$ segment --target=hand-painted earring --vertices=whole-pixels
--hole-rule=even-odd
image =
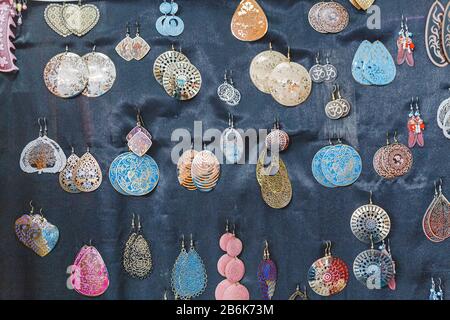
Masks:
[[[195,249],[193,240],[191,234],[191,239],[189,252],[186,252],[184,245],[184,236],[183,238],[181,251],[176,261],[172,270],[172,289],[176,297],[180,299],[185,300],[197,297],[203,293],[207,284],[207,276],[205,267],[201,258]]]
[[[68,289],[73,290],[84,296],[93,297],[100,296],[106,291],[109,286],[109,274],[105,263],[102,257],[96,248],[90,244],[83,246],[77,255],[73,264],[68,267],[67,271],[70,275],[66,283]]]
[[[132,41],[132,55],[134,59],[138,61],[141,60],[150,52],[151,48],[147,41],[144,40],[140,35],[140,25],[139,21],[136,21],[136,32],[135,36]]]
[[[230,112],[229,117],[229,128],[225,129],[220,138],[220,147],[221,151],[225,158],[227,164],[233,164],[240,163],[244,149],[244,141],[239,131],[234,128],[234,118]]]
[[[276,265],[273,260],[270,259],[270,255],[269,251],[268,242],[266,240],[265,244],[263,256],[263,260],[259,264],[257,276],[262,296],[264,300],[271,300],[274,294],[276,286],[277,280],[277,269]]]
[[[409,138],[408,139],[408,147],[411,148],[415,147],[417,145],[424,148],[424,136],[423,132],[425,129],[425,124],[421,116],[420,110],[418,102],[420,98],[416,97],[416,111],[414,112],[413,104],[414,98],[411,99],[409,116],[408,123]]]
[[[406,61],[409,66],[413,67],[415,63],[414,58],[413,51],[414,53],[415,46],[412,40],[413,34],[409,31],[407,23],[407,19],[402,14],[401,28],[397,42],[398,53],[397,56],[397,64],[402,65]]]
[[[93,192],[99,188],[102,182],[102,172],[100,167],[97,161],[90,152],[90,148],[88,147],[86,152],[79,160],[73,171],[73,179],[76,186],[79,191],[84,192]]]
[[[419,104],[419,97],[416,97],[416,110],[414,114],[414,116],[416,124],[417,139],[417,143],[420,147],[424,147],[424,135],[425,125],[424,121],[421,117],[420,109]]]
[[[115,50],[120,57],[127,61],[130,61],[134,59],[132,46],[133,48],[133,40],[130,36],[130,28],[129,23],[127,23],[126,28],[126,34],[125,38],[120,41],[115,48]]]
[[[88,69],[88,81],[86,86],[82,92],[83,95],[89,97],[98,97],[108,92],[112,88],[116,78],[116,69],[114,64],[112,60],[106,55],[102,53],[96,52],[96,47],[95,44],[91,52],[87,54],[82,57],[83,62],[85,63]]]
[[[327,73],[323,65],[321,65],[320,60],[320,53],[318,52],[315,59],[315,65],[313,65],[309,71],[310,76],[312,81],[316,83],[323,83],[327,77]]]
[[[322,296],[330,296],[341,292],[347,285],[349,274],[348,268],[344,261],[331,255],[331,241],[327,241],[325,248],[325,256],[313,263],[308,272],[308,281],[310,286],[313,291]]]
[[[152,137],[148,130],[144,126],[144,122],[139,109],[138,109],[137,116],[136,125],[128,134],[126,138],[129,149],[138,156],[141,157],[149,150],[152,145]]]
[[[57,227],[47,221],[44,217],[41,209],[39,214],[34,214],[34,208],[30,200],[30,205],[31,209],[29,213],[23,215],[15,221],[15,232],[19,240],[26,246],[31,249],[37,254],[42,257],[46,256],[48,254],[53,250],[57,243],[59,238],[59,231]]]
[[[58,143],[47,136],[47,118],[40,119],[39,117],[38,122],[40,129],[38,138],[35,139],[27,144],[22,151],[19,163],[23,172],[28,173],[56,173],[61,172],[66,165],[66,156]],[[42,121],[44,125],[40,122]]]
[[[326,82],[332,82],[336,80],[338,76],[338,73],[336,67],[330,63],[329,57],[327,55],[326,59],[326,63],[327,64],[323,65],[324,71],[325,69],[326,76],[324,80]]]
[[[67,159],[66,165],[59,175],[59,181],[61,188],[65,191],[69,193],[80,193],[80,190],[75,185],[73,172],[78,163],[78,162],[80,158],[75,154],[74,149],[72,146],[72,151],[70,156]]]
[[[307,295],[306,287],[303,288],[303,291],[300,290],[300,286],[298,284],[296,288],[296,289],[293,294],[292,293],[288,300],[309,300],[308,296]]]
[[[267,33],[268,29],[268,21],[266,16],[261,6],[257,2],[256,0],[241,0],[232,18],[231,25],[231,31],[234,37],[242,41],[256,41],[262,38]]]
[[[145,238],[142,233],[142,229],[140,220],[140,216],[137,217],[138,221],[137,228],[135,225],[135,215],[133,214],[132,224],[132,229],[129,237],[126,243],[123,251],[122,260],[122,264],[125,270],[130,276],[135,278],[144,279],[150,275],[152,268],[152,258],[148,241]]]
[[[276,118],[274,122],[274,124],[273,128],[270,133],[266,136],[265,143],[267,149],[270,150],[275,151],[275,147],[279,152],[285,151],[288,148],[290,141],[289,135],[283,130],[280,129],[280,123],[278,118]]]

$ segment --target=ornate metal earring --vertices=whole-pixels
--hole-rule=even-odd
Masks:
[[[285,131],[280,129],[280,123],[279,118],[275,118],[274,124],[273,128],[266,138],[265,141],[266,148],[269,150],[275,151],[274,148],[275,146],[279,152],[285,151],[288,148],[290,141],[289,135]]]
[[[237,106],[239,103],[241,99],[241,95],[240,91],[235,88],[232,75],[232,71],[230,71],[229,81],[231,86],[233,90],[233,94],[232,98],[226,101],[227,104],[231,106]]]
[[[335,85],[334,84],[331,96],[332,100],[326,104],[325,109],[325,113],[328,118],[332,120],[337,120],[341,118],[343,116],[344,112],[342,105],[336,100],[337,86]]]
[[[327,74],[325,69],[323,65],[321,65],[320,60],[320,52],[318,52],[315,59],[315,65],[313,65],[309,71],[310,76],[312,81],[316,83],[323,83],[327,77]]]
[[[101,169],[97,161],[90,152],[90,147],[87,147],[87,151],[79,160],[73,171],[73,178],[76,188],[82,192],[92,192],[96,190],[100,187],[103,178]]]
[[[226,102],[232,99],[234,95],[234,88],[230,84],[228,81],[227,72],[227,70],[225,70],[224,77],[224,82],[220,85],[219,86],[217,90],[217,94],[220,100]]]
[[[71,150],[71,154],[67,159],[66,165],[64,169],[60,172],[59,177],[59,181],[61,188],[65,191],[69,193],[80,193],[80,189],[79,191],[75,184],[73,172],[78,163],[78,162],[80,158],[75,154],[74,149],[75,148],[71,147],[72,151]]]
[[[327,55],[326,59],[326,63],[323,67],[325,71],[326,76],[324,80],[326,82],[332,82],[336,80],[338,76],[338,73],[336,67],[330,63],[329,57]]]
[[[270,259],[269,249],[267,240],[266,239],[264,248],[263,259],[259,264],[257,276],[262,296],[264,300],[271,300],[274,294],[276,286],[277,280],[277,269],[276,265],[273,260]]]

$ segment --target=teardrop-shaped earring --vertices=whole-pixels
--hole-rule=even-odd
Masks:
[[[266,300],[271,300],[274,294],[276,286],[277,280],[277,268],[274,262],[270,258],[268,243],[266,240],[265,244],[263,256],[263,260],[259,264],[257,276],[261,291],[263,299]]]
[[[88,147],[86,152],[79,160],[73,172],[74,180],[76,187],[82,192],[92,192],[99,188],[102,182],[102,172],[100,167],[97,161],[90,152],[90,148]]]
[[[256,41],[262,38],[267,33],[268,29],[268,21],[266,16],[263,10],[256,0],[241,0],[232,18],[231,25],[231,31],[234,37],[242,41]]]
[[[72,146],[72,153],[67,159],[66,165],[64,169],[60,172],[59,177],[59,181],[61,188],[65,191],[69,193],[80,193],[80,191],[76,186],[74,180],[73,172],[78,163],[78,162],[80,158],[75,154],[74,149]]]
[[[135,226],[135,217],[133,213],[132,230],[130,236],[126,243],[123,255],[123,265],[125,270],[130,276],[141,279],[145,279],[151,273],[152,267],[152,258],[149,243],[145,238],[142,233],[142,229],[139,215],[137,216],[138,222],[136,231]]]

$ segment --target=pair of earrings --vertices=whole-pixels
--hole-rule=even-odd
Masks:
[[[142,228],[139,214],[137,217],[137,226],[135,222],[136,218],[134,212],[133,215],[130,234],[128,239],[125,244],[122,257],[122,264],[125,271],[132,277],[140,279],[145,279],[151,273],[153,265],[149,242],[146,239],[142,233]]]
[[[337,79],[338,75],[336,67],[334,65],[330,64],[329,57],[327,56],[325,65],[321,64],[320,57],[320,52],[318,52],[316,56],[315,65],[312,66],[309,72],[312,81],[316,83],[331,82],[335,81]]]
[[[233,106],[237,106],[239,103],[241,99],[241,94],[239,90],[235,88],[234,83],[232,77],[232,73],[231,69],[228,76],[227,70],[225,70],[224,77],[224,82],[218,87],[217,92],[219,99],[227,103],[228,105]]]
[[[126,28],[126,37],[117,44],[115,50],[120,57],[127,61],[136,60],[141,60],[148,54],[151,49],[150,45],[140,36],[140,25],[138,21],[136,21],[136,33],[134,38],[130,38],[130,27],[128,22]]]
[[[215,290],[215,296],[216,300],[250,300],[249,290],[243,285],[239,283],[243,278],[245,274],[245,266],[242,260],[237,257],[242,253],[243,247],[242,241],[235,236],[235,227],[232,233],[229,231],[228,220],[227,222],[225,232],[220,238],[219,243],[219,247],[226,253],[218,260],[217,267],[218,273],[222,276],[227,278],[218,284]]]
[[[404,64],[406,62],[412,68],[415,64],[414,56],[413,54],[415,47],[415,45],[412,39],[413,35],[408,28],[408,19],[402,15],[401,28],[399,32],[399,36],[397,40],[397,49],[398,47],[397,56],[397,64],[400,65]]]
[[[28,173],[59,173],[66,165],[67,158],[59,144],[47,136],[48,131],[47,124],[47,119],[45,118],[38,118],[39,132],[39,136],[27,144],[22,151],[19,163],[23,172]]]
[[[96,190],[100,187],[103,178],[101,169],[97,161],[90,152],[90,147],[87,147],[86,153],[80,158],[75,154],[73,146],[72,148],[72,153],[67,160],[67,164],[60,173],[59,180],[60,185],[63,190],[69,193],[92,192]]]
[[[332,120],[336,120],[347,117],[351,110],[351,106],[350,102],[342,97],[339,85],[333,85],[333,91],[331,96],[332,100],[326,104],[325,109],[325,113],[328,118]]]
[[[182,19],[174,15],[178,12],[179,8],[178,4],[173,0],[169,2],[165,0],[160,4],[159,9],[163,16],[159,17],[155,23],[157,31],[164,36],[179,36],[184,30],[184,23]]]
[[[432,276],[431,281],[431,286],[430,291],[429,300],[436,301],[440,301],[444,300],[444,293],[442,287],[442,279],[438,277],[439,281],[438,290],[434,279]]]
[[[419,97],[416,97],[415,108],[415,112],[413,105],[414,101],[414,97],[412,97],[410,105],[410,112],[408,116],[408,120],[407,125],[409,133],[408,144],[409,148],[412,148],[417,145],[420,147],[424,147],[424,135],[423,133],[425,129],[425,124],[421,116],[419,105]]]
[[[57,243],[59,238],[59,231],[57,227],[47,221],[47,219],[43,216],[41,207],[39,214],[34,214],[34,208],[30,200],[30,205],[31,209],[29,213],[23,215],[15,221],[15,232],[17,237],[24,245],[31,249],[37,254],[42,257],[46,256],[48,254],[53,250]]]
[[[263,259],[260,263],[258,268],[257,277],[259,284],[262,296],[264,300],[271,300],[274,294],[277,282],[277,269],[276,265],[274,261],[270,259],[270,255],[269,248],[267,240],[266,239],[263,254]]]
[[[172,271],[171,283],[173,292],[176,299],[188,300],[200,296],[206,288],[207,284],[207,273],[203,262],[199,254],[195,249],[193,239],[191,234],[189,253],[185,250],[185,241],[183,236],[181,244],[181,251],[175,262]]]

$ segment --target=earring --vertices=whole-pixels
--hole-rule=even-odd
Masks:
[[[265,241],[264,253],[263,254],[263,259],[260,263],[258,269],[257,277],[259,282],[261,292],[264,300],[271,300],[274,294],[276,286],[277,280],[277,269],[276,265],[273,260],[270,259],[270,255],[269,250],[268,243],[269,242]]]
[[[328,118],[332,120],[337,120],[344,116],[344,111],[342,106],[336,98],[337,86],[335,85],[334,84],[331,96],[332,100],[326,104],[325,109],[325,113]]]
[[[76,96],[83,92],[88,84],[89,76],[89,71],[88,67],[81,57],[75,53],[69,52],[67,45],[65,52],[60,53],[51,58],[45,66],[43,76],[45,85],[52,94],[62,98],[68,98]],[[60,81],[60,79],[64,79],[64,81]]]
[[[351,105],[349,101],[341,96],[340,86],[339,85],[335,85],[337,86],[337,97],[336,101],[341,105],[343,114],[342,114],[341,118],[347,117],[351,110]]]
[[[100,167],[97,161],[90,152],[90,148],[87,146],[87,151],[79,160],[73,171],[73,179],[76,186],[81,192],[92,192],[98,189],[102,182],[102,172]]]
[[[415,45],[412,39],[413,35],[413,33],[409,32],[408,24],[408,20],[409,19],[405,18],[405,34],[404,47],[406,50],[406,60],[407,64],[411,67],[414,67],[415,63],[414,54]]]
[[[439,188],[437,186],[435,182],[435,194],[433,200],[426,211],[422,221],[423,230],[426,236],[430,241],[438,243],[444,241],[450,237],[450,231],[447,227],[450,223],[450,219],[447,212],[450,212],[450,203],[447,199],[443,193],[442,188],[442,179],[440,179]]]
[[[125,38],[120,41],[115,48],[115,50],[120,57],[127,61],[130,61],[134,59],[133,52],[133,40],[130,36],[130,26],[128,22],[126,25],[126,34]]]
[[[301,291],[299,285],[297,285],[295,292],[290,296],[288,300],[309,300],[308,296],[307,295],[306,287],[305,286],[303,291]]]
[[[347,285],[349,274],[348,268],[344,261],[331,255],[331,241],[326,241],[325,246],[325,256],[319,259],[313,263],[308,272],[308,282],[312,290],[316,293],[322,296],[330,296],[341,292]]]
[[[231,106],[237,106],[239,103],[241,99],[241,95],[240,91],[235,88],[232,75],[232,71],[230,71],[229,82],[230,80],[230,85],[233,90],[233,94],[232,98],[226,101],[227,104]]]
[[[136,125],[128,134],[126,138],[128,142],[127,144],[130,150],[138,156],[141,157],[146,154],[152,145],[152,137],[148,130],[144,126],[144,122],[139,109],[138,109],[137,116]]]
[[[386,245],[384,240],[382,240],[382,243],[379,248],[383,253],[389,256],[392,261],[393,271],[393,275],[388,284],[389,289],[393,291],[396,290],[396,282],[395,278],[396,272],[396,264],[394,260],[393,259],[390,247],[390,242],[388,238],[387,241],[387,245]]]
[[[90,245],[84,245],[78,253],[73,264],[68,267],[67,271],[70,275],[66,282],[68,289],[73,290],[84,296],[95,297],[102,295],[108,288],[110,283],[108,271],[104,261],[98,250],[94,247],[90,241]]]
[[[139,21],[136,21],[136,32],[135,36],[132,40],[132,46],[131,46],[133,58],[138,61],[142,60],[150,51],[151,50],[151,46],[140,36],[140,25]]]
[[[424,135],[423,133],[425,129],[425,124],[421,116],[419,104],[419,97],[416,97],[416,110],[415,115],[414,113],[416,123],[417,139],[417,143],[420,147],[424,147]]]
[[[401,29],[398,34],[399,36],[397,40],[397,46],[398,50],[397,55],[397,63],[398,65],[402,65],[406,60],[406,36],[404,26],[404,17],[402,14],[401,25]]]
[[[186,252],[184,244],[184,238],[183,236],[181,251],[176,261],[172,270],[172,289],[175,296],[183,300],[185,300],[197,297],[203,293],[207,284],[207,276],[205,267],[201,258],[194,247],[194,242],[191,234],[191,238],[189,252]]]
[[[192,170],[192,162],[195,157],[198,153],[198,151],[194,150],[192,144],[190,149],[184,152],[179,159],[177,163],[178,179],[180,185],[191,191],[198,190],[194,183],[192,177],[191,168]]]
[[[313,82],[318,83],[323,83],[327,77],[327,74],[323,65],[321,65],[320,60],[320,53],[318,52],[315,59],[315,65],[312,66],[309,72],[311,78]]]
[[[277,117],[274,122],[274,124],[273,128],[266,138],[265,141],[266,148],[269,150],[275,151],[275,146],[277,149],[277,151],[281,152],[286,150],[288,148],[290,141],[289,135],[283,130],[280,129],[280,125],[279,120]]]
[[[251,62],[249,71],[251,80],[258,90],[266,94],[270,94],[270,86],[269,79],[270,75],[275,67],[284,62],[288,62],[288,58],[283,54],[277,51],[273,50],[271,41],[269,44],[269,50],[264,51],[255,56]]]
[[[80,193],[80,190],[78,190],[75,184],[74,179],[73,172],[78,163],[78,161],[81,159],[75,154],[73,146],[72,149],[71,154],[67,159],[66,165],[64,168],[60,173],[59,176],[59,181],[61,188],[65,191],[69,193]]]
[[[158,18],[155,24],[157,30],[161,35],[166,36],[179,36],[184,30],[184,23],[182,19],[175,15],[178,11],[178,4],[173,0],[169,3],[165,0],[159,5],[160,12],[165,15]]]
[[[443,279],[439,278],[439,289],[437,293],[437,295],[438,299],[436,300],[440,300],[443,301],[444,299],[444,294],[441,284],[442,286],[442,280]]]
[[[449,63],[445,55],[444,45],[443,44],[445,40],[443,37],[443,33],[446,33],[446,31],[442,32],[443,28],[445,13],[445,9],[443,5],[440,0],[435,0],[431,6],[428,15],[426,19],[425,42],[428,56],[431,62],[436,66],[442,68],[446,67]]]
[[[208,150],[204,149],[196,154],[192,161],[191,168],[191,174],[193,182],[199,191],[205,192],[209,192],[213,190],[217,184],[220,176],[220,163],[216,156],[212,152]]]
[[[423,120],[421,116],[420,110],[418,102],[420,98],[416,97],[416,109],[415,113],[413,107],[414,97],[412,97],[410,105],[410,110],[408,123],[408,127],[409,135],[408,144],[409,148],[413,148],[416,144],[421,147],[424,147],[424,137],[423,132],[425,129],[425,125]]]
[[[40,128],[38,137],[27,144],[24,148],[21,153],[19,164],[23,172],[28,173],[56,173],[61,172],[66,165],[66,156],[58,143],[47,136],[47,119],[45,118],[38,118],[38,124]],[[40,122],[42,121],[44,125]]]
[[[239,131],[234,128],[234,119],[233,115],[229,112],[229,128],[225,129],[220,138],[220,147],[221,151],[225,158],[227,164],[236,164],[241,160],[244,149],[244,141]]]
[[[224,77],[224,82],[219,86],[217,90],[217,94],[219,97],[219,99],[225,102],[230,100],[233,98],[234,94],[234,88],[229,84],[227,74],[227,70],[225,70]]]
[[[337,70],[335,66],[331,64],[330,63],[328,55],[326,58],[326,63],[323,67],[325,71],[326,75],[325,79],[323,80],[326,82],[332,82],[336,80],[338,76]]]
[[[82,92],[83,95],[89,97],[98,97],[108,92],[112,87],[115,81],[116,77],[116,69],[114,64],[112,60],[106,55],[102,53],[96,52],[96,46],[94,45],[91,53],[86,54],[82,58],[88,69],[88,80],[87,84],[85,88]]]
[[[29,213],[23,215],[15,221],[15,232],[20,242],[21,242],[27,247],[33,250],[37,254],[42,257],[46,256],[53,250],[57,243],[59,238],[59,231],[57,227],[47,221],[44,217],[40,208],[40,214],[34,214],[34,208],[30,200],[30,205],[31,209]]]
[[[130,276],[141,279],[145,279],[151,273],[152,267],[152,258],[148,241],[145,238],[142,233],[142,229],[139,214],[137,217],[138,221],[137,228],[135,226],[135,216],[133,212],[132,227],[131,233],[125,245],[123,253],[123,265],[124,269]]]
[[[256,0],[247,0],[245,1],[241,1],[238,6],[233,15],[231,23],[231,31],[234,37],[242,41],[256,41],[262,38],[267,33],[268,29],[268,21],[264,11],[260,5],[258,4]]]

